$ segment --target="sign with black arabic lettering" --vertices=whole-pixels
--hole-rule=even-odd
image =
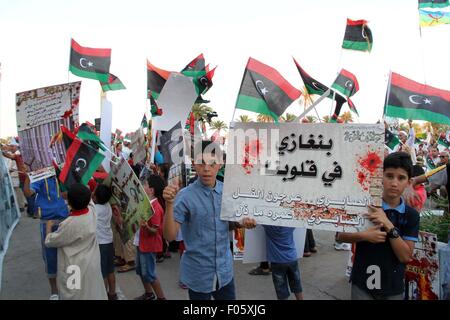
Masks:
[[[36,89],[19,93],[16,94],[16,114],[18,131],[29,129],[41,125],[55,121],[62,118],[66,112],[72,111],[72,115],[78,123],[78,108],[81,82],[74,82],[72,83],[63,84]]]
[[[365,217],[368,204],[381,205],[382,181],[382,167],[384,151],[384,127],[379,124],[309,124],[287,123],[236,123],[234,128],[229,133],[221,216],[223,220],[238,221],[245,217],[255,218],[260,224],[300,227],[333,231],[355,232],[366,229],[371,223]]]
[[[81,82],[69,83],[46,87],[23,92],[16,94],[16,117],[20,148],[21,153],[24,161],[30,171],[34,171],[52,167],[52,161],[54,157],[57,163],[61,163],[65,161],[66,151],[62,143],[56,143],[49,147],[52,138],[56,136],[60,130],[60,126],[63,125],[71,130],[78,124],[78,109],[79,103]],[[36,177],[43,178],[42,174],[36,175]]]

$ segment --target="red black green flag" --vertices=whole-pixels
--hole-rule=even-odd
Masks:
[[[354,75],[350,72],[342,68],[338,76],[334,82],[331,87],[342,93],[344,96],[349,97],[353,96],[359,89],[359,85],[356,76]]]
[[[59,176],[59,180],[68,188],[75,183],[81,183],[87,186],[87,183],[95,171],[100,165],[105,157],[104,155],[75,137],[66,127],[62,127],[63,136],[63,140],[65,144],[71,141],[66,153],[66,157],[64,165]]]
[[[419,8],[439,8],[446,7],[450,5],[450,1],[448,0],[418,0]]]
[[[95,149],[100,149],[104,151],[106,150],[106,148],[103,143],[103,142],[95,132],[91,129],[87,123],[82,123],[79,128],[76,136],[84,142],[89,145]]]
[[[187,65],[183,69],[181,72],[182,73],[186,71],[198,71],[205,70],[205,60],[203,55],[202,53],[194,59]]]
[[[71,41],[71,49],[69,70],[74,74],[81,77],[98,80],[104,82],[108,82],[111,59],[111,49],[103,49],[83,47],[79,45],[73,38]]]
[[[154,95],[150,90],[148,93],[149,100],[150,98],[151,113],[152,117],[160,116],[163,114],[163,110],[160,108],[159,107],[154,97]]]
[[[169,77],[171,72],[158,68],[153,65],[147,60],[147,89],[152,96],[157,99],[161,91]]]
[[[347,25],[342,46],[342,48],[347,49],[363,51],[371,51],[373,43],[373,37],[371,31],[367,25],[367,20],[355,20],[347,19]]]
[[[291,103],[301,96],[301,92],[295,88],[285,79],[281,75],[278,71],[252,58],[249,58],[244,74],[237,100],[236,108],[242,109],[271,116],[277,121]]]
[[[108,91],[126,89],[126,88],[118,77],[112,74],[109,74],[108,82],[104,82],[100,81],[100,82],[102,89],[104,92]]]
[[[141,122],[141,127],[144,128],[148,128],[148,123],[145,113],[144,115]]]
[[[313,94],[322,95],[326,93],[329,89],[329,88],[313,78],[299,65],[297,61],[293,58],[294,61],[306,88],[309,94]],[[345,98],[338,94],[334,94],[334,90],[330,90],[330,92],[327,97],[336,101],[336,107],[335,114],[337,111],[337,115],[339,115],[342,105],[346,102]]]
[[[409,119],[422,120],[450,125],[450,91],[446,91],[413,81],[396,73],[392,73],[389,87],[388,88],[388,96],[385,108],[385,115],[398,118]]]

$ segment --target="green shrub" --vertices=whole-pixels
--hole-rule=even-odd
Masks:
[[[420,219],[420,230],[436,234],[438,238],[438,241],[448,243],[448,235],[450,224],[450,217],[447,213],[442,216],[438,216],[434,215],[430,212],[424,210]]]

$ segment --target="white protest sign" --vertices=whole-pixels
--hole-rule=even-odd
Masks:
[[[266,234],[263,225],[259,225],[254,229],[250,229],[245,231],[245,244],[243,258],[243,263],[255,263],[268,260],[267,256],[266,239]],[[306,232],[306,228],[295,228],[293,236],[298,259],[303,257],[305,242]]]
[[[238,221],[245,217],[255,218],[258,223],[263,224],[298,227],[336,231],[354,232],[367,229],[371,224],[363,215],[368,212],[367,204],[381,205],[382,183],[382,171],[384,140],[384,127],[379,124],[356,124],[236,123],[234,129],[229,133],[221,216],[223,220]]]
[[[28,166],[31,171],[51,167],[53,158],[55,158],[57,163],[61,163],[65,161],[66,152],[63,144],[58,143],[54,144],[52,148],[49,148],[50,141],[55,134],[59,132],[61,124],[65,126],[70,130],[74,129],[75,124],[78,124],[78,110],[81,81],[36,89],[19,93],[16,94],[16,115],[20,149],[24,162]]]
[[[157,130],[162,130],[166,131],[169,130],[180,121],[186,121],[190,111],[198,96],[191,78],[178,73],[172,73],[166,82],[157,100],[159,106],[163,111],[163,115],[156,117],[154,117],[152,126]]]
[[[112,121],[112,103],[105,98],[107,97],[101,99],[101,114],[100,133],[100,137],[105,146],[109,149],[111,149],[111,143]],[[108,172],[110,171],[110,164],[111,154],[108,152],[105,153],[105,158],[102,163],[104,169]]]
[[[131,137],[131,144],[133,155],[133,159],[134,163],[137,163],[145,159],[146,155],[145,140],[144,132],[142,127],[139,128],[139,129],[135,131]]]

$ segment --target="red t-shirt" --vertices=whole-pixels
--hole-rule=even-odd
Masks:
[[[147,223],[151,227],[157,229],[157,233],[153,235],[148,232],[147,228],[141,227],[139,234],[139,250],[144,253],[148,253],[150,252],[155,253],[162,252],[163,248],[163,244],[162,240],[163,236],[163,223],[164,211],[158,200],[155,199],[151,201],[151,205],[154,213]]]

